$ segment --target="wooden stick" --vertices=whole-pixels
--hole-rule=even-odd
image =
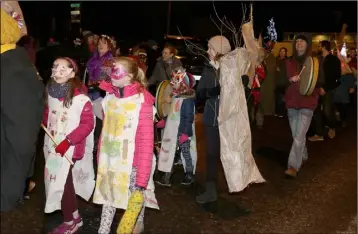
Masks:
[[[58,145],[55,140],[54,138],[46,127],[41,123],[41,126],[48,136],[53,142],[57,147]],[[65,154],[66,155],[64,155],[67,160],[68,160],[71,165],[75,165],[74,164],[71,158],[69,157]]]
[[[300,77],[302,73],[306,66],[303,66],[302,70],[301,71],[298,76],[299,77]]]

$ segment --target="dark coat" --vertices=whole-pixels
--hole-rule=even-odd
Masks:
[[[334,90],[338,85],[339,84],[339,80],[341,76],[341,64],[340,60],[335,56],[330,54],[328,55],[322,59],[321,57],[320,59],[321,61],[319,73],[320,78],[323,82],[322,83],[322,87],[326,92]]]
[[[153,72],[152,75],[148,81],[148,84],[151,85],[157,84],[163,81],[172,79],[171,78],[171,74],[172,72],[176,67],[183,66],[181,61],[179,59],[175,58],[173,59],[172,64],[169,64],[165,62],[164,61],[162,58],[159,58],[156,64]]]
[[[205,125],[218,126],[218,122],[217,120],[219,108],[219,98],[220,93],[219,74],[219,70],[217,71],[209,64],[205,64],[201,77],[200,81],[196,89],[196,96],[197,100],[205,100],[205,104],[203,116],[203,121]]]
[[[184,99],[182,103],[180,117],[180,122],[178,131],[179,137],[181,133],[182,134],[185,134],[189,136],[189,137],[193,136],[193,128],[192,128],[194,120],[195,104],[195,100],[193,97],[189,97],[189,98]]]
[[[34,152],[41,121],[43,117],[44,109],[43,94],[44,88],[42,83],[38,78],[37,73],[26,52],[23,48],[18,48],[5,52],[1,54],[1,211],[9,211],[16,207],[17,201],[23,194],[25,186],[25,182],[27,178]]]

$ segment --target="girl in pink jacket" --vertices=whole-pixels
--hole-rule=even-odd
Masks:
[[[133,59],[126,57],[114,58],[112,68],[111,81],[102,81],[99,87],[106,91],[106,95],[102,102],[103,114],[103,126],[98,147],[98,167],[96,187],[93,199],[94,203],[103,205],[100,227],[98,233],[110,233],[112,222],[115,214],[116,208],[123,209],[127,209],[128,204],[131,194],[135,191],[139,191],[143,193],[145,200],[144,205],[140,213],[135,226],[134,233],[139,233],[143,231],[144,227],[143,223],[144,211],[144,207],[148,207],[158,209],[157,203],[154,192],[153,174],[155,169],[155,158],[153,154],[154,140],[154,121],[153,106],[155,99],[146,89],[144,73],[138,66],[137,62]]]
[[[49,233],[55,234],[74,233],[84,224],[79,214],[76,199],[76,193],[88,201],[91,196],[95,186],[93,163],[93,140],[94,118],[91,102],[81,82],[76,76],[78,70],[77,66],[73,60],[69,58],[57,58],[53,65],[52,72],[52,78],[46,88],[46,107],[43,122],[57,143],[55,144],[49,136],[45,135],[44,146],[44,152],[46,163],[44,176],[45,182],[46,200],[45,213],[51,213],[59,209],[63,212],[64,222]],[[64,155],[71,159],[75,163],[72,166],[70,162]]]

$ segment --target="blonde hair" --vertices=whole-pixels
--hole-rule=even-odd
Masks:
[[[113,58],[115,64],[119,64],[124,67],[127,72],[131,75],[132,75],[132,79],[131,81],[132,83],[136,82],[139,83],[142,89],[146,89],[147,85],[147,79],[146,79],[144,71],[140,68],[139,67],[137,61],[129,57],[120,56],[122,57],[117,57]]]

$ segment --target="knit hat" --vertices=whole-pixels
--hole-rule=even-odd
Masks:
[[[294,40],[295,41],[297,41],[299,39],[306,41],[307,44],[309,44],[309,40],[307,36],[303,34],[300,34],[296,36]]]
[[[226,37],[219,35],[213,37],[209,40],[208,45],[210,46],[214,49],[216,53],[223,54],[225,54],[231,51],[231,46],[229,41]]]
[[[15,44],[21,37],[21,32],[16,21],[10,16],[1,8],[1,40],[0,38],[1,45],[10,44]]]
[[[27,35],[27,30],[23,15],[22,11],[19,5],[18,1],[4,1],[2,0],[1,3],[1,8],[18,23],[18,27],[20,28],[21,33],[21,37],[25,35]]]

